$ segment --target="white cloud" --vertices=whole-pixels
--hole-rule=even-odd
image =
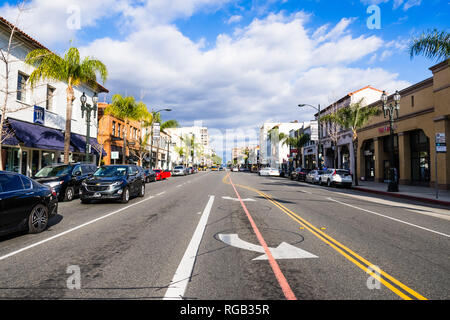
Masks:
[[[249,25],[235,29],[233,34],[219,34],[215,42],[206,49],[204,39],[195,42],[182,33],[173,22],[175,19],[186,18],[201,10],[218,10],[227,0],[157,0],[150,2],[123,1],[117,3],[104,11],[115,12],[120,5],[122,15],[126,20],[120,19],[120,30],[125,26],[128,32],[121,38],[104,37],[95,40],[80,49],[82,55],[91,55],[103,61],[108,67],[109,78],[105,86],[113,93],[132,94],[139,99],[145,91],[143,100],[150,107],[171,106],[174,110],[165,117],[176,117],[182,125],[192,125],[195,120],[201,120],[211,129],[256,128],[266,121],[309,121],[313,116],[314,110],[299,110],[298,103],[304,103],[329,105],[330,95],[339,97],[369,84],[377,88],[392,91],[406,87],[409,83],[399,80],[398,75],[379,68],[354,68],[355,63],[365,65],[381,58],[387,44],[378,36],[354,36],[348,27],[354,22],[355,18],[344,18],[334,26],[327,24],[313,31],[306,27],[312,16],[302,11],[294,14],[273,13],[259,19],[254,19]],[[49,29],[36,27],[37,39],[46,45],[49,38],[56,41],[68,41],[68,30],[55,30],[55,24],[65,23],[66,10],[57,6],[54,19],[48,19]],[[91,16],[84,21],[94,26],[105,13],[98,13]],[[45,14],[39,10],[28,20],[32,25]],[[110,0],[98,0],[96,5],[107,6]],[[83,3],[83,12],[95,4]],[[390,43],[391,48],[395,48],[396,43]],[[63,17],[56,18],[57,13]]]
[[[241,21],[243,17],[240,15],[234,15],[232,16],[228,19],[226,23],[229,24],[236,23]]]

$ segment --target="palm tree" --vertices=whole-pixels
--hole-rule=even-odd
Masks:
[[[450,56],[450,33],[446,31],[440,31],[436,29],[432,31],[428,30],[427,33],[423,33],[420,37],[412,39],[410,44],[409,51],[412,59],[415,55],[423,55],[428,58],[432,59],[441,60],[447,60]]]
[[[280,133],[280,141],[282,141],[282,145],[286,145],[290,147],[294,147],[297,151],[296,158],[295,160],[297,164],[301,158],[301,149],[310,141],[310,137],[309,134],[302,133],[297,137],[291,137],[286,135],[282,133]]]
[[[99,73],[104,84],[108,75],[107,67],[100,61],[86,56],[81,62],[79,51],[76,47],[71,47],[64,56],[63,58],[45,49],[37,49],[28,53],[25,59],[26,63],[31,65],[36,68],[31,74],[29,78],[30,85],[33,87],[42,80],[62,81],[67,83],[66,96],[67,103],[66,106],[66,119],[64,143],[64,163],[69,163],[71,125],[73,101],[75,100],[74,91],[73,87],[83,84],[93,85],[97,91],[97,78],[96,74]]]
[[[127,142],[126,140],[127,134],[126,129],[130,121],[130,120],[139,121],[147,120],[151,118],[146,106],[144,103],[135,101],[134,97],[130,96],[124,97],[119,94],[115,94],[112,98],[112,103],[105,108],[105,113],[113,116],[124,121],[125,123],[123,136],[122,159],[122,163],[125,164],[126,162],[126,146]]]
[[[372,116],[380,115],[381,109],[375,106],[367,107],[364,104],[364,98],[355,103],[353,103],[346,107],[341,108],[335,113],[327,115],[321,117],[321,121],[329,121],[337,124],[344,128],[352,131],[352,140],[354,159],[353,158],[354,170],[354,183],[357,187],[358,183],[357,174],[357,164],[358,136],[357,131],[366,125]]]

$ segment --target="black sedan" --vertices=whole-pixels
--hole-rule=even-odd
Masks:
[[[291,172],[290,177],[291,180],[304,181],[306,181],[306,175],[312,170],[308,169],[300,168],[296,168],[295,170]]]
[[[155,182],[156,180],[156,174],[153,170],[149,169],[145,169],[144,171],[145,175],[145,182],[147,183],[151,182]]]
[[[21,230],[27,230],[31,233],[39,233],[46,229],[50,217],[57,214],[58,202],[56,192],[49,187],[43,185],[23,175],[11,172],[4,171],[0,171],[0,235]]]
[[[82,183],[80,198],[82,203],[89,203],[93,200],[99,200],[103,199],[114,200],[118,200],[123,203],[127,203],[131,196],[138,196],[143,197],[145,194],[145,175],[144,171],[141,167],[134,165],[107,165],[101,167],[94,173],[92,177],[85,179]]]
[[[57,194],[60,201],[71,201],[77,195],[79,195],[82,181],[93,174],[97,169],[96,165],[88,163],[72,163],[70,164],[54,164],[43,168],[37,172],[33,179],[38,182],[52,188]]]

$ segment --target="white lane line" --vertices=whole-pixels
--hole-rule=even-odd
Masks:
[[[341,204],[350,207],[363,211],[377,215],[398,222],[408,225],[427,231],[441,235],[450,238],[450,235],[443,233],[430,229],[420,226],[414,224],[398,219],[388,216],[369,210],[365,209],[355,206],[336,200],[329,197],[327,199]]]
[[[115,211],[95,219],[63,232],[25,247],[0,257],[0,261],[8,258],[22,252],[50,241],[63,236],[86,226],[116,214],[129,208],[137,205],[153,198],[154,198],[154,196],[150,196],[150,197],[135,203],[127,206]]]
[[[166,191],[164,191],[159,193],[155,196],[159,196],[162,195],[166,193]]]
[[[204,210],[196,229],[188,246],[182,259],[166,292],[163,300],[182,300],[185,292],[187,285],[190,280],[196,258],[199,247],[202,239],[215,197],[214,196],[210,196],[209,200]]]
[[[180,187],[184,185],[182,184],[178,185],[175,187]]]

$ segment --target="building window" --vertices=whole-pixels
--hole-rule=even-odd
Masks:
[[[121,125],[122,124],[118,123],[118,135],[119,139],[121,135]]]
[[[17,92],[17,100],[24,102],[26,101],[26,83],[29,77],[29,76],[26,75],[20,72],[18,73]]]
[[[414,101],[415,103],[414,99],[414,95],[412,95],[411,98],[411,106],[414,107]]]
[[[53,99],[55,90],[56,89],[48,85],[47,88],[46,106],[46,110],[47,110],[51,111],[53,106]]]
[[[116,125],[115,121],[112,121],[112,135],[115,136],[116,134]]]

